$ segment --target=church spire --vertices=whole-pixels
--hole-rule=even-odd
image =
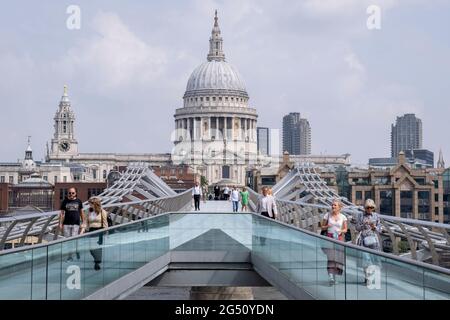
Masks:
[[[223,50],[223,40],[221,36],[221,33],[218,22],[217,10],[215,10],[214,24],[209,42],[210,42],[210,49],[206,59],[209,61],[223,61],[225,60],[225,56]]]
[[[61,100],[61,102],[69,102],[67,87],[67,85],[64,85],[64,89],[63,94]]]
[[[22,162],[22,170],[29,172],[34,170],[36,166],[34,161],[33,158],[31,144],[31,136],[28,136],[28,144],[27,148],[25,152],[25,157],[23,161]]]
[[[28,144],[25,154],[25,158],[26,160],[31,159],[32,161],[32,155],[31,140],[31,136],[28,136]]]
[[[443,157],[442,151],[440,148],[439,156],[437,164],[437,167],[443,169],[445,168],[445,165]]]

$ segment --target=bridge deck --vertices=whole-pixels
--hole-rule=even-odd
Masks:
[[[209,201],[201,201],[200,204],[200,212],[215,213],[224,213],[233,212],[232,202],[230,201],[224,201],[220,200],[216,201],[212,200],[211,201],[207,200]],[[192,203],[191,211],[194,211],[194,206]],[[241,206],[239,203],[239,212],[241,212]]]

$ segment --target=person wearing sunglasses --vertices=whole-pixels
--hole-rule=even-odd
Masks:
[[[60,208],[61,212],[60,213],[59,227],[62,233],[66,238],[78,235],[80,228],[80,224],[84,222],[82,211],[83,205],[81,200],[77,198],[77,189],[73,188],[69,188],[67,196],[63,201]],[[69,252],[69,257],[68,255],[67,261],[73,261],[72,252]],[[79,254],[77,251],[77,257],[79,260]]]
[[[82,224],[81,233],[82,235],[86,229],[90,232],[108,228],[108,221],[107,223],[108,216],[106,211],[102,208],[101,199],[97,197],[91,197],[88,202],[89,204],[89,208],[86,212],[86,224]],[[90,237],[90,252],[94,260],[94,269],[99,270],[101,269],[100,265],[102,261],[102,250],[103,238],[104,234],[102,233],[98,235],[98,241],[96,241],[96,237]]]
[[[381,232],[381,224],[380,219],[378,215],[374,210],[376,209],[376,205],[372,199],[367,199],[364,206],[365,210],[362,214],[362,211],[357,217],[355,225],[355,229],[360,232],[357,241],[357,245],[358,245],[375,250],[380,251],[383,249],[380,243],[378,234]],[[368,267],[372,265],[379,265],[378,256],[363,251],[363,266],[365,273],[365,282],[368,286],[369,278],[368,271]]]

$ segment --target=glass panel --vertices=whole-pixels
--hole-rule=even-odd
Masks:
[[[447,275],[430,270],[425,270],[424,275],[424,298],[428,300],[450,300],[450,275]]]
[[[32,265],[32,250],[26,250],[28,251],[23,251],[6,255],[0,256],[0,299],[5,300],[21,299],[24,300],[31,299],[32,290],[31,289]]]
[[[57,300],[61,299],[61,293],[62,271],[62,243],[56,243],[58,244],[48,245],[48,257],[47,261],[48,267],[47,265],[48,270],[47,283],[47,299],[53,300]]]
[[[344,247],[327,240],[307,234],[298,231],[278,224],[273,221],[256,216],[254,216],[253,239],[253,253],[258,255],[313,297],[321,299],[345,299],[345,277],[344,270],[345,260]],[[336,280],[332,283],[329,281],[332,276]]]
[[[63,276],[64,282],[62,288],[62,299],[80,299],[87,296],[95,291],[98,287],[98,286],[103,284],[103,277],[102,270],[94,270],[94,256],[102,255],[101,248],[98,242],[100,238],[99,235],[91,235],[87,234],[85,237],[70,241],[70,242],[75,243],[76,251],[79,255],[79,260],[77,254],[73,261],[67,262],[63,261]],[[79,274],[79,283],[76,282]]]
[[[74,240],[69,241],[61,242],[61,270],[60,293],[60,299],[76,299],[79,297],[79,293],[80,289],[78,289],[81,280],[80,277],[80,260],[77,259],[80,254],[78,245],[78,241]]]
[[[364,251],[359,248],[345,246],[328,238],[311,234],[280,224],[273,220],[249,214],[172,214],[150,218],[120,227],[105,234],[87,234],[83,237],[20,252],[0,254],[0,299],[82,299],[122,276],[131,272],[171,250],[193,263],[197,257],[203,261],[208,257],[224,257],[223,262],[244,261],[252,256],[257,256],[298,287],[316,299],[349,299],[353,300],[370,299],[450,299],[450,276],[413,264],[382,256],[373,251]],[[99,263],[101,269],[95,269],[95,260]]]
[[[251,231],[251,216],[246,214],[239,215],[233,214],[200,214],[196,215],[190,214],[171,214],[169,231],[170,239],[170,249],[177,251],[187,251],[191,252],[208,251],[223,251],[244,253],[249,251],[251,247],[252,236]]]
[[[386,271],[383,267],[384,258],[377,255],[351,248],[346,248],[346,285],[347,299],[354,300],[364,300],[375,299],[382,300],[386,299]]]
[[[37,248],[32,250],[33,256],[32,281],[32,300],[45,300],[47,296],[46,288],[47,286],[47,247]]]
[[[386,269],[387,295],[387,300],[416,300],[424,298],[424,291],[423,284],[424,278],[422,269],[418,267],[386,258],[383,265]]]

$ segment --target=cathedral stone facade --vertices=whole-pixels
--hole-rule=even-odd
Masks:
[[[189,168],[184,174],[193,174],[195,180],[200,181],[202,176],[211,184],[237,185],[241,186],[250,184],[255,171],[268,167],[277,168],[282,159],[281,155],[257,155],[257,110],[249,106],[249,97],[242,77],[236,68],[226,61],[221,33],[216,12],[206,61],[195,69],[188,80],[183,99],[183,106],[175,111],[175,126],[172,136],[173,152],[160,154],[148,153],[121,154],[117,153],[81,153],[75,130],[76,126],[75,110],[70,101],[68,89],[66,85],[54,117],[54,133],[47,151],[45,162],[33,162],[30,144],[22,162],[12,163],[0,163],[0,183],[17,184],[37,173],[42,179],[54,184],[60,182],[103,182],[112,174],[134,162],[143,162],[154,168],[161,168],[161,172],[173,172],[166,179],[180,178],[174,172],[180,172],[180,168]],[[310,157],[301,160],[321,163],[323,156]],[[331,163],[338,163],[346,157],[342,156]],[[331,164],[326,155],[326,164]]]
[[[207,61],[203,63],[194,70],[189,78],[184,96],[184,102],[183,107],[176,110],[175,116],[175,130],[173,138],[175,146],[172,156],[173,163],[185,163],[191,165],[194,171],[203,176],[211,183],[245,185],[246,169],[256,162],[257,150],[257,139],[256,135],[257,121],[257,114],[256,109],[249,107],[249,97],[242,77],[236,68],[226,61],[223,46],[223,41],[216,11],[214,24],[209,42],[209,52],[207,56]]]

